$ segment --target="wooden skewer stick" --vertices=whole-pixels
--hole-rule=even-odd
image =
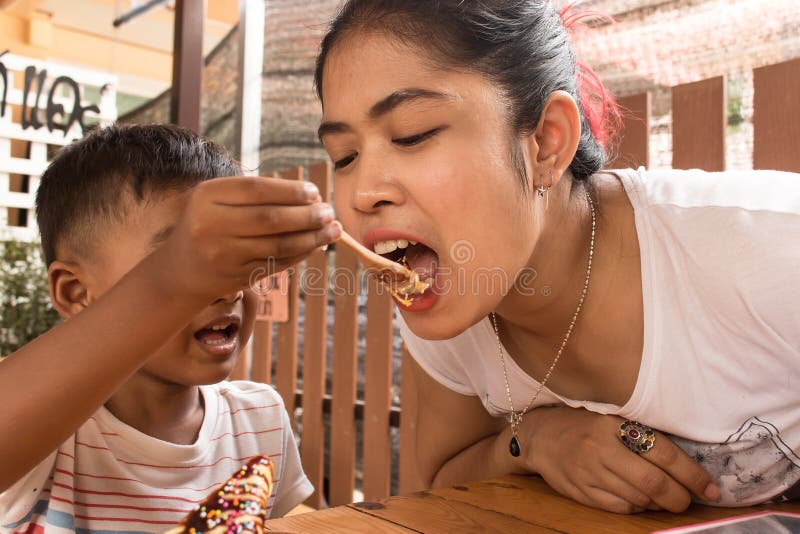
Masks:
[[[354,238],[343,230],[341,236],[337,242],[347,247],[354,252],[366,269],[368,273],[377,276],[381,282],[387,285],[394,298],[407,307],[413,303],[409,296],[422,294],[430,287],[429,283],[420,281],[418,273],[399,263],[390,260],[368,249],[362,245]]]
[[[341,238],[335,243],[344,245],[354,252],[368,271],[381,277],[385,275],[390,275],[392,281],[399,282],[411,280],[413,271],[399,263],[390,260],[368,249],[361,244],[354,238],[346,232],[342,230]]]

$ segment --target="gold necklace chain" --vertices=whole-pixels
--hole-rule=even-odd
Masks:
[[[494,311],[490,314],[498,346],[498,352],[501,362],[510,409],[509,421],[512,431],[512,438],[509,444],[509,452],[515,457],[521,455],[521,448],[516,435],[523,416],[527,413],[545,386],[558,362],[570,337],[583,306],[589,285],[594,249],[596,226],[596,216],[594,204],[591,195],[587,192],[587,197],[591,211],[592,221],[586,276],[578,304],[563,340],[546,374],[526,406],[519,412],[514,410],[513,402],[499,332],[496,315]]]

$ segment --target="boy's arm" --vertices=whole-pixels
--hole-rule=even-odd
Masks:
[[[336,239],[341,227],[328,216],[322,216],[317,197],[306,190],[300,182],[253,177],[209,180],[189,191],[185,210],[168,240],[130,271],[117,284],[81,312],[6,358],[0,366],[0,390],[9,393],[0,412],[0,427],[7,438],[0,440],[0,492],[4,491],[47,456],[80,427],[146,360],[199,312],[220,295],[246,288],[255,269],[264,274],[288,267],[318,247]]]
[[[152,270],[157,267],[153,257],[143,261],[110,290],[82,312],[49,331],[5,359],[0,366],[0,391],[19,393],[7,395],[0,416],[0,427],[7,438],[0,441],[0,491],[4,491],[55,449],[84,423],[155,351],[208,303],[195,300],[167,297]]]

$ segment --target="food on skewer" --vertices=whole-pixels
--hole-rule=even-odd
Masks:
[[[361,245],[355,238],[343,231],[340,240],[336,243],[341,243],[354,252],[370,274],[376,275],[388,288],[393,297],[404,306],[410,306],[414,296],[423,294],[432,285],[427,281],[421,281],[418,273],[408,267],[405,256],[399,261],[393,261],[378,254]]]
[[[268,502],[273,490],[274,466],[267,456],[255,456],[222,485],[215,490],[174,528],[169,530],[164,534],[198,534],[203,533],[224,534],[263,533],[268,514]]]

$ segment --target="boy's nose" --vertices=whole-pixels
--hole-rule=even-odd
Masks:
[[[214,304],[222,302],[230,303],[234,303],[244,298],[244,292],[241,290],[229,293],[215,300],[213,303]]]

